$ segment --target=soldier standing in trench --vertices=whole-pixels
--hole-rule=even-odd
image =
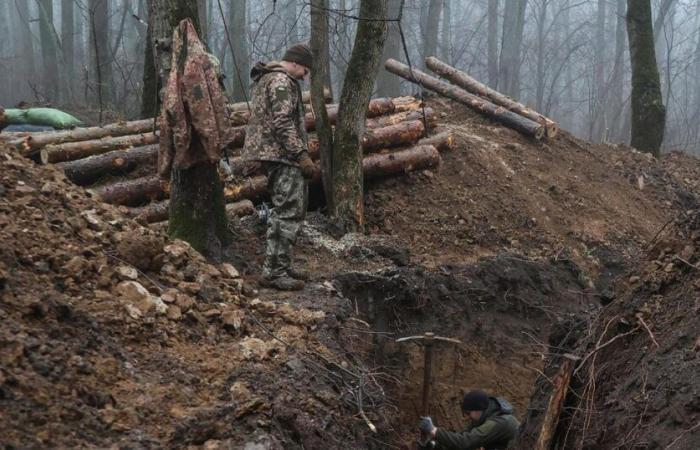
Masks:
[[[261,163],[268,176],[268,188],[273,206],[269,217],[266,238],[266,255],[263,267],[261,285],[282,290],[299,290],[304,288],[305,274],[293,269],[291,252],[306,214],[308,194],[308,181],[314,174],[314,165],[308,153],[302,97],[299,81],[308,76],[312,65],[312,52],[307,44],[296,44],[288,48],[281,62],[257,63],[251,71],[251,77],[254,82],[251,101],[251,115],[246,131],[243,160]]]

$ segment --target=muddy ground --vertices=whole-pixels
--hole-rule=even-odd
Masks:
[[[601,438],[597,430],[610,426],[619,435],[639,422],[629,442],[650,442],[647,435],[665,420],[656,445],[683,449],[697,436],[696,384],[697,350],[674,352],[697,339],[697,311],[692,316],[694,270],[681,264],[666,272],[667,260],[683,250],[649,254],[674,219],[697,207],[698,160],[674,153],[659,161],[620,145],[591,145],[565,134],[553,142],[536,143],[447,102],[432,100],[431,106],[442,112],[441,124],[458,136],[455,151],[444,154],[441,167],[372,184],[366,192],[368,234],[333,239],[320,213],[312,213],[298,247],[296,263],[312,273],[312,280],[301,293],[281,293],[257,288],[265,230],[252,216],[231,224],[238,240],[227,252],[231,268],[209,266],[183,245],[170,243],[157,228],[149,230],[121,217],[119,210],[95,203],[80,189],[68,185],[56,170],[36,167],[6,149],[1,154],[0,231],[3,243],[1,274],[0,335],[4,349],[0,363],[0,432],[4,444],[16,447],[241,448],[413,448],[423,368],[421,347],[395,343],[396,338],[431,331],[463,342],[436,348],[430,412],[440,426],[462,428],[459,400],[465,391],[478,386],[511,399],[519,417],[536,424],[538,403],[549,393],[539,374],[552,367],[551,329],[570,330],[577,321],[589,319],[593,330],[604,311],[636,309],[641,297],[679,306],[662,320],[650,318],[661,350],[650,348],[648,334],[635,331],[622,359],[602,353],[605,394],[593,400],[606,419],[587,430],[572,429],[568,442],[585,442],[584,448],[616,448],[612,439]],[[628,403],[607,403],[613,390],[619,402],[629,393],[613,383],[625,373],[644,381],[636,362],[664,367],[665,387],[685,396],[639,415]],[[652,272],[640,266],[660,260],[653,273],[678,275],[671,284],[648,282]],[[136,235],[148,236],[137,250],[119,244]],[[588,351],[583,334],[570,350],[584,357]],[[149,292],[133,292],[121,283],[134,280]],[[671,340],[670,323],[682,336]],[[643,282],[629,283],[636,272]]]

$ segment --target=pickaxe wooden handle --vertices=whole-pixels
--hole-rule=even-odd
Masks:
[[[431,383],[431,377],[433,346],[436,341],[441,342],[446,342],[456,344],[461,344],[461,341],[456,339],[438,336],[431,332],[427,332],[422,335],[416,336],[410,336],[396,339],[397,343],[414,341],[422,343],[424,347],[424,370],[421,415],[424,416],[429,416],[429,399]]]

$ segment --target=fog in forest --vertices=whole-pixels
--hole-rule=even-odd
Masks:
[[[389,32],[384,51],[385,58],[393,57],[420,67],[425,56],[435,56],[559,122],[563,128],[593,142],[629,142],[631,77],[625,18],[627,0],[390,0]],[[22,101],[62,108],[97,122],[101,110],[103,121],[118,117],[135,118],[141,115],[147,32],[147,0],[0,0],[0,74],[0,106],[11,107]],[[205,42],[222,63],[229,95],[235,100],[245,100],[249,89],[248,69],[255,61],[279,58],[289,44],[310,38],[310,5],[303,0],[190,0],[197,3]],[[655,47],[667,117],[663,149],[700,153],[700,0],[652,0]],[[331,0],[329,41],[332,90],[338,97],[357,26],[359,0]],[[382,70],[375,86],[375,96],[421,93],[416,87]],[[396,20],[403,2],[401,27]]]

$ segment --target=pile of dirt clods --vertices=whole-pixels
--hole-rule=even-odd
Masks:
[[[328,442],[342,442],[363,447],[363,436],[354,429],[367,426],[354,418],[353,401],[340,402],[337,386],[352,386],[357,380],[358,367],[339,358],[325,343],[337,328],[336,318],[321,311],[258,300],[256,291],[244,284],[232,264],[210,265],[183,241],[168,242],[164,236],[124,218],[113,207],[91,200],[82,189],[72,186],[57,169],[35,165],[8,148],[0,148],[0,399],[0,442],[4,448],[149,448],[203,446],[207,448],[320,448]]]

